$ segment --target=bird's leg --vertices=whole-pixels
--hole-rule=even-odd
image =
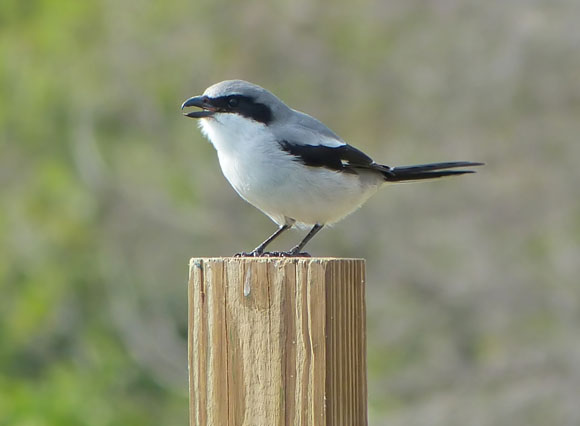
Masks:
[[[301,253],[301,251],[308,242],[322,229],[324,225],[316,224],[299,244],[294,247],[288,252],[284,253],[288,256],[303,256],[308,257],[311,256],[307,253]]]
[[[285,224],[281,226],[274,232],[274,233],[263,242],[250,253],[254,253],[259,256],[263,254],[266,247],[268,245],[281,234],[285,231],[291,227],[291,225]]]
[[[264,251],[267,245],[268,245],[281,234],[293,225],[285,224],[280,226],[276,231],[257,247],[249,253],[243,252],[235,254],[235,257],[259,257],[265,254]]]

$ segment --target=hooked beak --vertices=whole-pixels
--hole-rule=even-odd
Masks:
[[[187,99],[181,106],[182,110],[187,107],[197,107],[202,109],[200,110],[192,111],[188,113],[184,113],[185,116],[192,118],[198,118],[211,117],[215,113],[215,109],[210,103],[208,97],[204,96],[197,96]]]

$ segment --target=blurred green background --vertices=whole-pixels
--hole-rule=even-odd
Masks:
[[[187,425],[186,326],[186,284],[188,259],[193,256],[219,256],[251,249],[275,228],[268,218],[239,199],[221,175],[213,148],[201,136],[193,120],[181,117],[180,102],[225,78],[242,78],[267,87],[293,107],[317,116],[348,141],[381,162],[392,165],[451,160],[486,161],[477,175],[429,183],[393,186],[375,196],[363,209],[320,235],[310,245],[311,254],[367,258],[370,425],[580,425],[580,167],[580,2],[575,0],[519,1],[440,0],[227,2],[223,1],[1,0],[0,17],[0,425]],[[292,232],[274,247],[287,248],[303,236]]]

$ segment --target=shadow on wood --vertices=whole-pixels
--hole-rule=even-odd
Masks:
[[[190,263],[189,296],[189,347],[190,426],[234,426],[311,425],[354,426],[367,424],[366,344],[365,338],[365,260],[324,258],[193,258]]]

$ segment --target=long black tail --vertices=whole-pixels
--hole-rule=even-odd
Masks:
[[[396,167],[390,168],[386,167],[382,170],[386,180],[392,182],[407,181],[438,178],[441,177],[471,173],[476,173],[472,170],[447,170],[447,169],[463,167],[471,167],[484,165],[484,163],[472,162],[445,162],[441,163],[434,163],[418,165]]]

